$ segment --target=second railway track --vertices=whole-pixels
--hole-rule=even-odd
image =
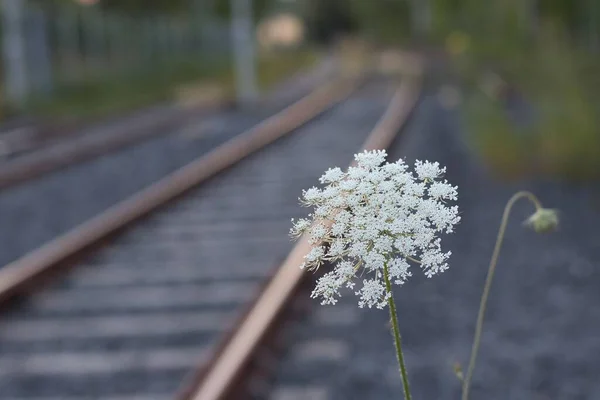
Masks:
[[[223,333],[233,329],[242,308],[255,297],[263,283],[292,248],[288,235],[289,219],[303,212],[296,206],[300,190],[311,186],[324,170],[333,165],[347,165],[382,116],[393,94],[389,82],[376,82],[365,86],[322,117],[231,167],[201,186],[147,216],[92,254],[79,254],[78,267],[54,283],[11,305],[0,322],[0,399],[39,400],[100,398],[126,400],[172,398],[185,377],[190,378],[200,365],[216,366],[216,347]],[[118,225],[119,213],[113,213],[113,221],[98,220],[61,243],[68,250],[62,255],[59,246],[49,246],[9,266],[9,270],[0,272],[0,296],[5,302],[29,288],[45,265],[60,264],[87,244],[99,240]],[[157,188],[154,202],[130,203],[151,211],[162,200]],[[248,146],[259,148],[267,143],[242,143],[230,150],[234,155]],[[181,175],[163,187],[186,186],[185,177]],[[385,147],[385,141],[367,142],[367,147]],[[272,123],[272,130],[283,129],[284,119]],[[192,391],[183,395],[188,397],[199,387],[193,378]],[[395,129],[388,124],[377,129]]]

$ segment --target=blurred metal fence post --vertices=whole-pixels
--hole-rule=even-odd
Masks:
[[[252,0],[231,0],[232,20],[232,33],[236,79],[236,93],[238,100],[241,104],[246,104],[253,101],[258,96],[258,91],[256,82],[255,51],[255,36],[252,18]]]
[[[24,7],[23,0],[1,0],[1,6],[3,37],[4,80],[6,90],[6,95],[8,102],[17,107],[22,108],[24,105],[28,94],[29,86],[26,61],[25,56],[25,45],[23,31],[23,17]]]
[[[169,23],[165,16],[161,16],[158,20],[159,25],[158,26],[159,34],[158,32],[158,37],[160,41],[159,50],[159,59],[162,64],[165,58],[168,59],[170,50],[170,36]]]
[[[145,55],[143,61],[144,69],[148,69],[154,60],[156,53],[157,44],[156,33],[156,20],[151,17],[146,17],[143,21],[144,51]]]
[[[98,70],[104,69],[101,64],[104,33],[99,21],[100,21],[98,11],[93,8],[88,6],[88,8],[82,11],[81,15],[83,23],[82,24],[83,51],[85,62],[87,76],[95,76]]]
[[[120,71],[122,68],[123,59],[122,61],[124,40],[122,36],[121,36],[119,20],[118,16],[113,14],[105,14],[105,32],[110,44],[109,56],[110,64],[109,64],[111,72]]]
[[[172,16],[168,16],[166,22],[166,27],[167,49],[168,53],[167,54],[171,57],[176,54],[177,52],[176,38],[175,25]],[[172,57],[168,60],[172,62]]]
[[[127,48],[129,37],[125,32],[125,25],[121,15],[114,13],[111,16],[111,29],[115,47],[115,57],[112,62],[110,73],[120,74],[126,67],[127,63]]]
[[[429,34],[431,30],[432,20],[432,12],[430,0],[410,0],[411,14],[411,20],[412,34],[416,37],[421,38],[425,37]]]
[[[598,36],[598,31],[597,20],[599,11],[598,2],[594,0],[588,0],[588,25],[588,38],[589,48],[592,53],[597,53],[600,47],[600,39]]]
[[[26,48],[26,63],[30,68],[30,81],[31,91],[36,94],[47,95],[51,93],[53,88],[52,71],[52,65],[49,44],[48,32],[49,28],[47,10],[43,8],[45,6],[35,3],[28,3],[25,9],[25,23],[26,29],[24,33]]]
[[[59,59],[58,67],[60,71],[58,75],[60,80],[67,79],[73,79],[73,75],[79,75],[77,55],[79,50],[79,31],[78,27],[79,21],[79,15],[77,10],[74,10],[70,7],[62,7],[58,9],[55,23],[57,26],[56,47]]]

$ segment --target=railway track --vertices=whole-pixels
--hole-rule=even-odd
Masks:
[[[92,160],[104,155],[187,127],[220,115],[224,118],[232,118],[237,111],[233,100],[226,97],[203,101],[200,105],[183,105],[177,104],[156,106],[127,115],[90,123],[58,123],[39,126],[27,125],[13,128],[10,133],[0,133],[0,190],[4,190],[76,164]],[[266,93],[258,100],[255,108],[267,109],[271,112],[279,111],[327,80],[335,70],[336,59],[326,58],[319,65],[308,70],[297,73]]]
[[[267,327],[273,328],[277,311],[284,310],[300,280],[296,262],[304,249],[303,241],[286,257],[291,245],[287,234],[290,217],[299,215],[296,196],[332,164],[347,164],[358,149],[387,147],[401,126],[416,97],[416,88],[407,79],[393,95],[388,82],[375,82],[356,90],[354,81],[325,87],[168,177],[72,231],[0,270],[0,305],[6,309],[0,325],[0,397],[8,399],[77,399],[81,398],[134,399],[170,398],[179,390],[179,398],[235,398],[221,389],[243,390],[242,372],[266,337]],[[242,337],[243,352],[234,348]],[[231,352],[237,360],[226,359]]]

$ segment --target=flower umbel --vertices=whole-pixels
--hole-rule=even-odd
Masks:
[[[453,232],[454,227],[460,220],[457,206],[446,204],[457,200],[457,189],[441,178],[446,170],[436,162],[416,161],[414,172],[410,171],[402,159],[390,164],[385,162],[387,154],[384,150],[363,151],[355,156],[356,163],[345,172],[338,168],[329,169],[318,181],[325,186],[321,188],[313,187],[303,192],[301,204],[315,208],[309,218],[295,221],[290,233],[296,237],[306,233],[313,248],[305,258],[303,268],[316,269],[325,262],[333,263],[333,269],[320,278],[310,297],[322,299],[322,304],[335,304],[343,287],[353,288],[358,277],[362,283],[356,292],[359,297],[359,306],[384,308],[391,294],[384,282],[384,267],[387,271],[391,282],[401,286],[412,274],[410,268],[412,264],[418,264],[428,278],[449,268],[447,262],[450,252],[442,252],[440,234]]]

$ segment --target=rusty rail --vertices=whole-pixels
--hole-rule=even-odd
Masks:
[[[250,363],[253,355],[261,346],[268,334],[272,331],[306,276],[299,266],[302,262],[304,255],[311,249],[306,237],[302,237],[255,300],[253,305],[240,320],[236,327],[226,336],[209,362],[190,383],[183,387],[177,397],[178,400],[220,400],[233,398],[241,393],[240,386],[244,385],[244,370]],[[369,135],[363,146],[363,150],[388,148],[407,120],[418,99],[420,91],[420,75],[416,74],[403,79],[384,115]]]
[[[177,111],[175,116],[170,116],[153,123],[151,127],[143,126],[126,130],[118,129],[113,132],[96,137],[75,138],[74,141],[64,141],[60,143],[50,143],[45,146],[41,143],[39,148],[31,148],[32,152],[18,157],[13,160],[4,161],[0,170],[0,190],[34,179],[43,175],[102,155],[168,132],[194,117],[228,107],[231,104],[224,103],[200,108]],[[77,135],[70,133],[71,138]]]
[[[49,243],[0,269],[0,307],[5,306],[7,301],[39,284],[45,279],[72,265],[69,261],[82,255],[87,250],[102,243],[113,234],[147,214],[269,144],[291,132],[327,110],[350,95],[359,86],[360,80],[334,82],[321,87],[285,109],[184,167],[171,174],[133,196],[115,205],[109,209]]]

